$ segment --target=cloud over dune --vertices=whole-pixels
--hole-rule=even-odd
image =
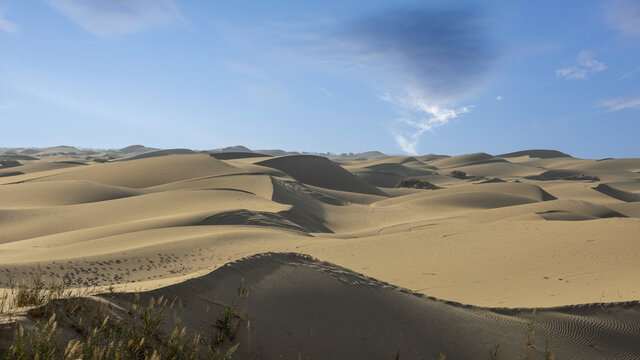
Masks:
[[[336,36],[345,51],[370,68],[378,69],[383,67],[389,74],[389,82],[395,82],[394,86],[407,88],[414,92],[438,101],[454,101],[463,93],[468,93],[477,85],[495,54],[486,36],[479,13],[473,10],[429,9],[417,9],[407,8],[385,12],[355,20],[347,25]]]
[[[399,147],[407,153],[416,153],[420,134],[447,123],[460,114],[468,112],[470,107],[461,107],[457,105],[476,92],[496,54],[487,33],[481,12],[474,8],[455,9],[437,8],[405,8],[388,11],[352,20],[335,33],[331,39],[335,52],[345,59],[358,65],[375,84],[377,88],[386,89],[382,99],[395,105],[403,115],[404,129],[393,129],[392,133]]]

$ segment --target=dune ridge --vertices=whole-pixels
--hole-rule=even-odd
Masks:
[[[239,355],[266,358],[316,357],[326,359],[359,358],[438,358],[441,354],[454,359],[490,358],[490,351],[498,346],[500,356],[506,358],[546,359],[549,354],[561,359],[636,359],[640,354],[640,344],[636,341],[640,327],[640,302],[589,304],[540,309],[520,308],[482,308],[434,298],[386,283],[339,266],[297,253],[262,253],[233,261],[210,273],[175,284],[139,294],[144,304],[151,298],[166,298],[179,303],[181,318],[193,331],[208,326],[206,314],[223,310],[233,302],[241,316],[233,342],[239,345]],[[89,300],[113,305],[110,309],[114,317],[122,316],[119,312],[132,306],[137,299],[132,293],[102,294]],[[19,320],[26,327],[38,320],[37,312]],[[5,325],[0,332],[8,333],[11,328]],[[238,298],[238,286],[242,289],[242,296]]]

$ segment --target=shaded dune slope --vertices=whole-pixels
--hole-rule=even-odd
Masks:
[[[219,153],[210,153],[209,155],[215,159],[224,160],[228,160],[248,158],[267,157],[273,157],[269,155],[259,153],[241,152],[221,152]]]
[[[266,358],[282,356],[289,358],[302,354],[328,359],[355,358],[386,359],[398,354],[407,358],[437,358],[441,352],[451,359],[475,359],[485,351],[488,358],[489,348],[500,345],[502,358],[519,358],[527,354],[533,359],[544,359],[544,339],[549,331],[549,348],[557,359],[634,359],[640,356],[640,342],[636,341],[640,328],[640,307],[639,303],[571,306],[538,310],[532,320],[532,309],[486,309],[445,302],[401,289],[329,263],[316,260],[306,255],[267,253],[236,261],[208,275],[148,293],[153,296],[178,296],[187,304],[186,308],[195,316],[209,304],[208,297],[228,303],[239,283],[249,290],[245,311],[256,332],[252,350]],[[525,348],[530,323],[538,337],[530,349]]]
[[[384,187],[393,187],[398,184],[398,182],[405,178],[412,177],[416,177],[434,174],[434,171],[412,168],[401,163],[381,163],[357,169],[353,169],[352,172],[360,178],[369,183],[375,186]]]
[[[627,216],[620,212],[608,207],[591,203],[586,201],[566,199],[553,200],[555,201],[537,202],[529,203],[518,206],[495,208],[486,211],[474,217],[476,221],[494,221],[529,215],[535,215],[523,219],[533,220],[539,217],[546,220],[562,220],[566,221],[589,220],[618,217],[623,218]]]
[[[586,164],[581,164],[577,163],[573,165],[582,169],[589,170],[602,170],[617,171],[621,171],[640,172],[640,159],[635,158],[633,159],[606,159],[589,162]]]
[[[539,150],[528,150],[520,151],[497,155],[497,157],[507,158],[524,156],[528,156],[532,158],[536,158],[545,159],[553,158],[572,157],[565,153],[559,151],[553,150]]]
[[[520,183],[513,183],[500,182],[496,183],[476,184],[460,186],[454,188],[431,191],[392,198],[376,202],[373,206],[397,206],[418,201],[423,202],[427,205],[432,202],[450,206],[458,206],[463,207],[467,206],[476,208],[494,208],[528,203],[542,201],[555,200],[554,196],[535,185]]]
[[[545,181],[552,180],[582,180],[583,177],[585,181],[586,180],[599,180],[596,175],[597,173],[589,171],[588,172],[579,170],[563,169],[559,169],[555,170],[551,170],[547,171],[535,176],[531,176],[527,177],[528,179]],[[593,177],[595,179],[589,179],[589,177]]]
[[[237,288],[242,287],[245,293],[237,307],[244,319],[234,339],[240,344],[239,355],[264,359],[287,358],[350,359],[437,359],[442,353],[448,359],[490,359],[490,350],[499,345],[501,359],[545,359],[545,351],[549,351],[555,358],[572,360],[609,359],[631,360],[640,357],[640,343],[636,340],[640,329],[640,306],[637,302],[610,304],[597,304],[540,309],[533,314],[532,309],[481,308],[443,301],[402,289],[332,264],[294,253],[266,253],[238,260],[203,276],[141,294],[143,299],[164,297],[178,300],[182,305],[179,311],[183,323],[191,330],[199,330],[205,338],[213,335],[206,314],[219,312],[238,298]],[[113,316],[134,304],[134,294],[103,295],[101,301],[114,303]],[[33,320],[29,317],[20,321],[28,326]],[[528,338],[533,339],[533,346],[524,346]],[[5,326],[3,331],[8,332],[11,327]]]
[[[629,191],[622,190],[615,187],[615,184],[600,184],[594,188],[595,190],[619,200],[627,202],[636,202],[640,201],[640,194]]]
[[[259,165],[274,168],[284,172],[300,182],[320,187],[338,190],[377,195],[385,195],[382,191],[363,181],[334,162],[322,157],[306,155],[294,155],[275,158],[255,163]]]

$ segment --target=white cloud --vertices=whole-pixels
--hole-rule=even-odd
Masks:
[[[404,136],[405,135],[395,134],[394,139],[400,148],[406,153],[410,155],[418,155],[417,149],[416,149],[418,141],[417,137],[410,135],[410,139]]]
[[[626,109],[640,107],[640,96],[632,99],[614,99],[605,101],[601,103],[602,106],[607,108],[609,112],[614,112]]]
[[[9,20],[3,15],[1,11],[0,12],[0,31],[2,31],[9,34],[13,34],[17,33],[18,29],[17,25],[13,22]]]
[[[150,28],[179,24],[185,21],[173,0],[95,0],[91,1],[77,0],[48,0],[49,4],[55,9],[75,22],[86,30],[101,38],[113,38]]]
[[[436,104],[428,103],[423,97],[410,96],[399,98],[395,98],[388,94],[384,94],[380,99],[393,103],[410,112],[412,116],[396,119],[396,123],[404,125],[405,131],[401,134],[399,129],[393,129],[392,132],[397,145],[405,152],[410,155],[418,155],[417,148],[421,135],[426,132],[449,123],[453,119],[463,114],[470,112],[470,107],[462,107],[456,109]]]
[[[496,96],[495,100],[499,101],[503,100],[503,97],[499,95],[497,96]]]
[[[637,68],[631,71],[625,73],[618,78],[618,80],[622,80],[635,76],[639,71],[640,73],[640,67],[637,67]]]
[[[615,28],[625,35],[634,36],[640,36],[640,2],[628,0],[609,0],[604,3],[604,11],[603,13],[606,21]]]
[[[594,59],[592,54],[587,51],[583,51],[578,54],[577,60],[577,64],[574,66],[567,67],[556,70],[556,75],[558,78],[562,78],[570,80],[580,79],[585,80],[591,74],[603,71],[607,69],[607,66],[603,63]]]

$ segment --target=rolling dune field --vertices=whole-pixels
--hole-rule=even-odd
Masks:
[[[116,289],[117,297],[95,296],[123,308],[132,304],[131,291],[142,292],[142,296],[179,297],[184,305],[184,321],[198,329],[209,298],[228,303],[240,281],[250,292],[243,305],[253,327],[240,331],[241,352],[263,358],[296,358],[334,359],[347,358],[397,358],[436,359],[442,353],[449,359],[486,359],[491,348],[499,344],[502,358],[545,359],[546,345],[557,359],[640,359],[640,225],[640,159],[580,159],[552,150],[532,150],[494,156],[490,154],[399,156],[336,160],[310,155],[269,156],[256,153],[200,153],[184,149],[124,153],[120,158],[93,161],[103,155],[66,154],[50,150],[25,154],[20,165],[0,170],[0,287],[8,289],[38,273],[69,288]],[[528,333],[534,329],[547,342],[524,346]],[[27,315],[20,322],[34,321]]]

